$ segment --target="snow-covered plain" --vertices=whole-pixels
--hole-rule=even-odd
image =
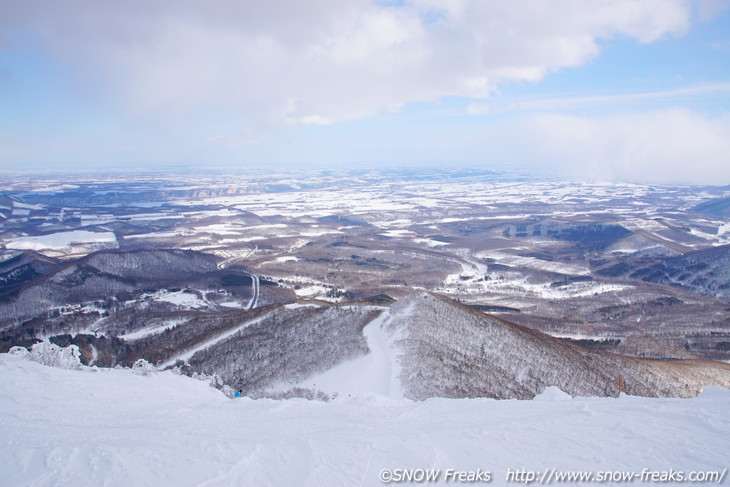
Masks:
[[[229,399],[203,382],[165,372],[144,376],[128,370],[68,370],[44,366],[15,355],[1,354],[0,359],[0,476],[3,486],[105,485],[110,486],[378,486],[382,469],[439,469],[441,486],[460,483],[443,481],[446,469],[491,472],[492,485],[507,485],[509,470],[606,472],[677,471],[720,471],[727,469],[730,446],[730,391],[711,388],[695,399],[652,399],[629,397],[596,399],[570,398],[552,388],[532,401],[461,400],[431,399],[419,403],[371,394],[340,397],[329,403],[298,399],[285,401]]]
[[[117,242],[115,234],[111,232],[95,232],[84,230],[73,230],[75,231],[58,232],[53,234],[38,236],[27,236],[14,238],[3,242],[6,248],[11,249],[27,250],[62,249],[73,245],[86,244],[105,244],[110,247],[117,247]]]

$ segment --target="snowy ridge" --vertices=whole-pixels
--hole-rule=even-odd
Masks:
[[[424,399],[430,397],[481,397],[529,399],[542,392],[546,387],[555,386],[574,396],[613,396],[617,394],[618,376],[622,377],[624,391],[629,394],[656,397],[687,397],[697,395],[703,387],[714,385],[730,387],[730,367],[723,363],[695,360],[670,362],[646,360],[593,351],[487,315],[440,296],[421,293],[410,296],[393,306],[387,324],[400,368],[399,377],[404,396],[413,399]]]
[[[349,397],[367,393],[421,400],[434,397],[460,398],[475,397],[531,399],[549,387],[558,387],[573,396],[616,396],[618,392],[618,377],[622,376],[622,388],[627,394],[654,397],[689,397],[697,395],[703,387],[717,385],[730,388],[730,366],[724,363],[695,360],[661,361],[641,359],[594,351],[484,314],[443,297],[423,292],[403,299],[392,305],[389,310],[365,326],[363,332],[367,340],[368,353],[299,382],[295,386],[320,390],[331,396]],[[283,384],[276,389],[282,389],[295,384]]]
[[[230,400],[204,383],[167,372],[143,376],[128,370],[101,369],[67,370],[45,366],[4,353],[0,357],[0,475],[4,486],[106,485],[111,486],[208,486],[253,485],[265,487],[330,487],[381,486],[379,472],[386,468],[423,468],[491,471],[494,480],[490,485],[505,485],[508,469],[576,471],[640,471],[644,470],[721,471],[727,468],[727,439],[730,434],[730,419],[726,413],[730,400],[730,390],[710,389],[693,399],[601,398],[570,399],[553,388],[534,401],[456,400],[432,399],[418,403],[375,396],[342,398],[328,404],[315,401]]]

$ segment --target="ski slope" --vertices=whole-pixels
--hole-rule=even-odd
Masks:
[[[329,403],[297,399],[288,401],[229,399],[203,382],[165,372],[144,376],[125,370],[69,370],[44,366],[15,355],[0,354],[0,477],[3,487],[87,485],[128,486],[379,486],[382,469],[412,468],[492,472],[492,485],[506,485],[510,469],[601,472],[654,470],[721,471],[729,466],[730,436],[730,390],[709,389],[694,399],[600,398],[570,398],[552,388],[531,401],[476,399],[434,399],[418,402],[372,394],[341,396]]]
[[[296,385],[300,387],[316,389],[328,393],[350,397],[354,395],[371,393],[389,397],[399,398],[403,397],[398,376],[399,371],[396,354],[391,344],[392,339],[387,333],[384,328],[391,318],[389,313],[385,312],[365,326],[363,333],[367,341],[369,352],[365,355],[338,365],[321,374],[309,378]]]
[[[262,316],[245,322],[240,325],[218,335],[180,354],[176,355],[159,365],[159,369],[163,369],[172,366],[178,361],[187,361],[196,353],[200,351],[211,347],[228,339],[245,328],[250,326],[263,320],[266,318]]]

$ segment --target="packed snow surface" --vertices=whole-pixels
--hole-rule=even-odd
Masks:
[[[157,486],[379,486],[382,469],[439,469],[442,481],[446,469],[491,472],[493,485],[507,485],[509,469],[603,472],[670,471],[722,471],[727,468],[730,445],[730,390],[709,389],[694,399],[652,399],[631,397],[592,399],[570,397],[551,387],[533,401],[476,399],[466,400],[431,399],[419,402],[367,394],[340,397],[329,403],[297,399],[288,401],[229,399],[203,382],[165,372],[140,375],[128,370],[71,370],[44,366],[20,355],[1,354],[0,359],[0,478],[3,486],[62,486],[66,485]]]

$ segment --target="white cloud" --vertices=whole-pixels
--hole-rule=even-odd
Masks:
[[[544,166],[570,174],[593,178],[622,179],[658,183],[683,183],[720,185],[730,183],[730,118],[707,118],[685,109],[674,108],[644,113],[632,113],[592,118],[560,114],[544,114],[531,116],[506,129],[502,133],[490,135],[508,144],[521,141],[511,149],[513,155],[527,161],[540,161]]]
[[[0,23],[0,34],[12,30],[35,31],[48,50],[73,69],[86,88],[109,94],[130,113],[143,116],[184,113],[205,107],[232,106],[253,119],[276,123],[333,123],[396,109],[407,102],[435,100],[447,95],[486,98],[505,80],[537,81],[551,71],[582,65],[599,54],[598,39],[624,35],[646,42],[685,31],[691,23],[694,2],[687,0],[557,0],[548,2],[540,0],[413,0],[402,6],[388,6],[364,0],[279,0],[264,2],[170,0],[110,2],[83,0],[56,2],[29,0],[6,5]]]
[[[708,44],[711,48],[719,51],[730,50],[730,40],[718,40]]]
[[[494,112],[497,107],[484,103],[471,100],[465,108],[465,114],[470,115],[486,115]]]
[[[123,2],[28,0],[4,3],[0,17],[0,39],[10,39],[16,51],[46,50],[68,73],[78,90],[131,116],[120,119],[113,108],[109,132],[126,132],[120,140],[75,137],[77,148],[64,146],[64,133],[49,136],[40,143],[30,137],[19,141],[0,136],[0,159],[77,160],[80,156],[128,161],[130,150],[112,150],[120,144],[134,148],[143,160],[290,161],[403,161],[408,162],[471,161],[541,163],[551,168],[589,177],[615,177],[660,182],[730,183],[730,122],[725,118],[711,118],[683,109],[633,111],[683,103],[687,98],[729,92],[729,84],[717,83],[664,92],[516,100],[491,97],[506,82],[535,82],[555,71],[584,65],[600,54],[600,40],[625,36],[644,43],[685,32],[694,21],[716,15],[728,3],[711,0],[409,0],[402,6],[367,0],[270,0],[266,2],[171,0],[127,0]],[[317,127],[275,130],[261,125],[331,125],[384,112],[397,112],[405,103],[438,100],[447,96],[470,97],[465,113],[490,117],[445,122],[436,118],[410,125],[382,116],[384,128],[352,124],[351,131]],[[605,116],[576,116],[564,112],[594,113],[600,109]],[[725,47],[721,39],[714,48]]]
[[[615,94],[599,94],[588,96],[566,96],[553,98],[529,99],[507,102],[500,100],[490,103],[472,101],[464,108],[464,113],[468,115],[481,115],[511,111],[564,111],[581,109],[610,108],[625,108],[659,103],[665,105],[672,105],[685,100],[707,96],[720,95],[730,93],[730,83],[713,83],[711,84],[702,84],[679,89],[659,91],[649,91],[633,93]]]

